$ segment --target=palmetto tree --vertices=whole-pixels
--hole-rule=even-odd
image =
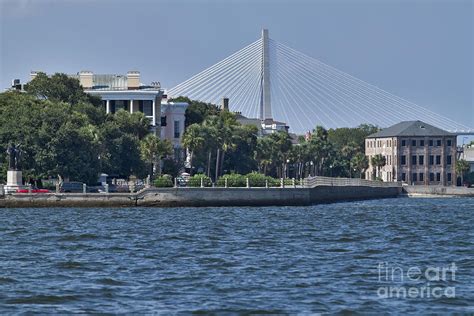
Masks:
[[[362,175],[367,168],[369,167],[369,163],[367,157],[362,153],[358,153],[351,159],[350,163],[351,167],[360,173],[360,178],[362,178]]]
[[[262,137],[257,139],[257,146],[255,152],[255,159],[256,159],[258,163],[259,169],[265,175],[266,175],[268,166],[272,163],[272,139],[268,137]]]
[[[148,134],[140,143],[140,149],[142,157],[150,166],[150,176],[154,177],[153,176],[154,165],[159,165],[157,169],[159,175],[161,175],[161,167],[160,163],[161,159],[168,155],[172,154],[173,150],[172,143],[168,140],[163,140],[152,134]]]
[[[461,159],[456,161],[455,170],[457,174],[461,176],[461,185],[463,185],[464,181],[464,175],[469,171],[470,167],[469,163],[466,160],[462,159]]]
[[[204,132],[204,128],[200,125],[196,124],[191,124],[186,130],[183,136],[182,142],[185,147],[189,150],[190,154],[190,174],[193,175],[193,158],[195,151],[201,149],[204,144],[205,140],[203,136]]]
[[[374,178],[374,180],[376,175],[380,177],[380,169],[384,166],[386,165],[386,158],[380,154],[377,154],[371,158],[371,163],[372,167],[376,170],[376,174],[374,171],[373,178]]]

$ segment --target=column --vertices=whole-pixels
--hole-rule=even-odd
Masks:
[[[152,114],[153,116],[152,121],[152,125],[155,126],[156,126],[156,98],[153,98],[152,103]]]
[[[454,137],[452,140],[452,145],[451,149],[452,161],[451,169],[452,177],[451,175],[452,182],[451,186],[457,186],[457,176],[455,167],[457,159],[457,137]]]
[[[424,160],[424,183],[425,185],[429,185],[429,143],[429,139],[428,137],[424,137]]]
[[[110,113],[110,100],[106,100],[106,112],[107,114]]]
[[[130,100],[129,102],[130,110],[131,115],[133,112],[133,100]]]
[[[411,139],[407,139],[406,141],[407,149],[408,147],[408,152],[406,156],[406,160],[408,168],[407,169],[406,180],[409,185],[413,184],[412,183],[412,162],[411,158],[412,150]]]
[[[440,184],[444,186],[446,185],[446,164],[447,160],[446,156],[445,145],[446,141],[444,135],[441,140],[441,180]]]

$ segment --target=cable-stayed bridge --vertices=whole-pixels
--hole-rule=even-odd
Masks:
[[[312,129],[318,124],[327,128],[346,127],[353,127],[363,123],[369,123],[384,127],[403,121],[412,120],[420,120],[444,129],[461,134],[474,134],[474,129],[388,92],[269,38],[267,30],[262,30],[262,37],[226,58],[167,91],[169,97],[187,96],[191,99],[212,103],[219,104],[222,97],[229,97],[230,109],[251,118],[272,119],[286,122],[290,127],[290,131],[301,134]]]

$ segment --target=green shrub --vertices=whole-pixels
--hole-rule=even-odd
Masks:
[[[262,174],[256,172],[252,172],[244,176],[250,179],[249,180],[250,187],[265,187],[268,183],[268,187],[273,187],[280,186],[280,181],[279,179],[275,179],[269,176],[266,176]]]
[[[154,180],[154,186],[157,187],[173,187],[173,183],[172,178],[170,175],[164,175],[159,177]]]
[[[245,187],[246,185],[246,181],[245,176],[238,174],[227,174],[220,177],[217,182],[217,186],[224,187],[225,187],[225,179],[227,179],[227,186],[230,187]]]
[[[234,174],[226,174],[219,178],[217,182],[217,186],[221,187],[225,187],[225,179],[227,179],[227,187],[246,187],[247,183],[246,179],[249,178],[249,187],[264,187],[268,184],[268,187],[280,187],[280,179],[275,179],[269,176],[265,176],[262,174],[255,172],[253,172],[246,175]],[[292,180],[289,179],[288,185],[292,184]]]
[[[209,187],[212,185],[211,180],[209,177],[203,174],[195,174],[194,176],[190,177],[188,183],[186,184],[190,187],[200,187],[201,185],[201,180],[202,178],[203,186],[205,187]]]

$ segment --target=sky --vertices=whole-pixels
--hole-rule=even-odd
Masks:
[[[473,58],[474,1],[448,0],[443,1],[347,0],[317,1],[291,0],[176,0],[172,1],[130,0],[0,0],[0,89],[8,88],[12,79],[19,78],[24,82],[28,80],[30,71],[76,73],[81,70],[90,70],[96,73],[111,73],[124,74],[130,70],[140,70],[143,84],[158,80],[164,88],[172,87],[259,38],[262,28],[268,28],[273,39],[388,91],[470,127],[474,128]]]

